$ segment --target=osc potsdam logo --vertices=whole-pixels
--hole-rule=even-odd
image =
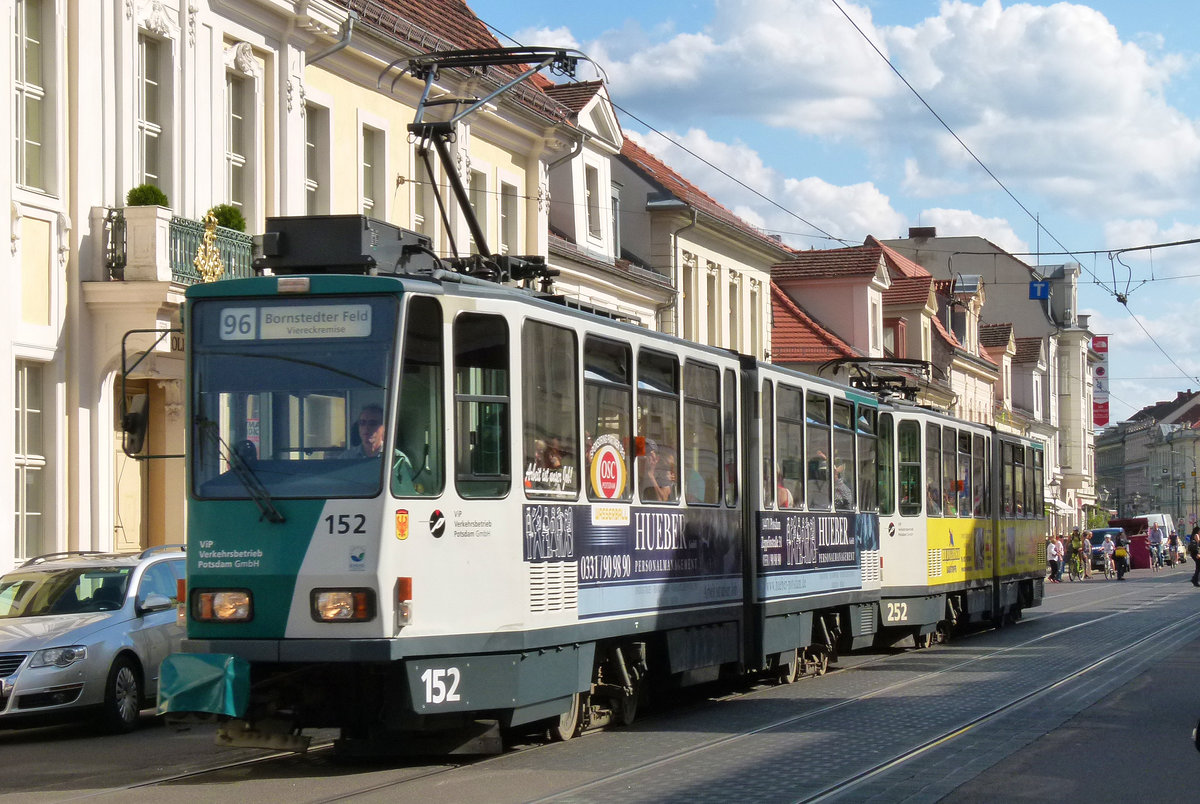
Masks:
[[[628,478],[625,451],[619,438],[611,433],[597,437],[593,443],[589,461],[589,475],[594,495],[604,499],[618,499],[623,497]]]

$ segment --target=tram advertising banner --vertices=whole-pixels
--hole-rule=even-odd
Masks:
[[[741,550],[736,511],[720,508],[646,508],[621,505],[575,505],[546,504],[523,506],[523,559],[527,562],[576,561],[578,565],[578,611],[581,618],[648,610],[737,601],[742,597]]]
[[[861,588],[862,582],[860,563],[863,550],[878,550],[878,520],[874,515],[846,513],[816,513],[781,511],[777,512],[761,512],[758,516],[759,547],[758,564],[760,599],[769,599],[800,594],[810,594]]]

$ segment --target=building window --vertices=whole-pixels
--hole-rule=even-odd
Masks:
[[[518,196],[516,187],[507,183],[502,183],[500,194],[500,236],[499,253],[506,255],[512,253],[517,247],[518,234],[519,230],[518,221]]]
[[[249,198],[250,190],[247,179],[247,156],[252,150],[252,121],[250,115],[250,104],[252,90],[247,79],[227,72],[226,77],[226,175],[229,203],[245,212]]]
[[[435,235],[435,226],[437,218],[437,204],[434,192],[435,188],[434,181],[429,172],[427,163],[419,152],[414,152],[412,174],[414,178],[413,197],[413,219],[412,224],[414,229],[432,239]]]
[[[615,259],[621,259],[620,207],[620,186],[613,183],[611,190],[612,254]]]
[[[306,104],[305,119],[305,172],[306,206],[307,214],[329,214],[328,166],[329,162],[329,109],[311,104]]]
[[[363,215],[371,215],[379,204],[379,215],[383,215],[382,200],[378,193],[382,190],[381,178],[382,174],[382,160],[379,156],[383,138],[382,133],[375,129],[364,126],[362,130],[362,139],[361,201],[360,208]]]
[[[483,171],[471,170],[470,175],[469,198],[470,206],[481,232],[487,237],[488,229],[487,200],[487,180],[486,175]],[[472,236],[471,241],[471,251],[476,254],[480,253],[481,249]]]
[[[728,344],[730,348],[737,349],[741,348],[741,306],[740,279],[734,276],[728,284],[729,301],[729,314],[730,324]]]
[[[715,346],[721,345],[721,339],[719,335],[719,315],[718,294],[719,290],[718,279],[718,267],[713,263],[709,262],[707,267],[708,271],[706,286],[706,296],[705,301],[708,313],[706,343]]]
[[[167,146],[166,120],[167,88],[162,81],[162,43],[158,40],[141,33],[138,40],[137,111],[136,125],[137,141],[137,182],[153,184],[169,194],[166,172],[170,163],[165,159]]]
[[[870,341],[871,349],[873,354],[879,354],[882,348],[880,338],[880,317],[879,306],[877,302],[872,301],[870,305],[870,318],[869,323]]]
[[[16,489],[15,512],[15,558],[30,557],[49,552],[50,546],[47,541],[46,504],[45,483],[48,476],[44,434],[43,369],[42,364],[26,361],[17,361],[14,393],[16,406],[15,451]]]
[[[49,75],[47,69],[50,53],[46,43],[54,41],[43,33],[47,28],[45,3],[41,0],[16,0],[14,35],[14,119],[16,183],[21,186],[41,190],[48,189],[48,169],[47,138],[53,130],[47,119],[52,104],[46,95]]]
[[[599,239],[601,235],[599,182],[599,169],[591,165],[585,167],[586,201],[586,211],[588,235],[593,238]]]

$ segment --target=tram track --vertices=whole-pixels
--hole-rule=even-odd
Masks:
[[[875,688],[854,697],[825,704],[736,733],[713,738],[626,767],[619,771],[529,800],[543,802],[568,799],[649,772],[773,732],[777,732],[829,716],[842,710],[936,680],[936,678],[1008,656],[1087,628],[1109,622],[1133,611],[1121,608],[1034,635],[1015,644],[999,647]],[[1200,620],[1200,612],[1156,629],[1127,644],[1110,650],[1064,677],[1038,685],[1015,698],[949,727],[905,750],[883,758],[859,772],[836,781],[794,800],[801,802],[830,801],[1023,706],[1138,651],[1148,643],[1185,630]],[[333,802],[372,798],[387,790],[401,795],[406,786],[430,780],[470,766],[474,772],[486,775],[494,763],[499,771],[516,754],[528,754],[554,745],[533,744],[498,756],[437,765],[379,767],[375,769],[392,777],[382,779],[370,772],[368,783],[349,789],[342,783],[335,794],[302,799],[306,802]],[[204,784],[207,778],[219,783],[220,774],[297,759],[295,754],[278,752],[163,776],[122,787],[90,792],[77,798],[85,799],[141,792],[173,785]],[[875,655],[850,667],[831,669],[824,678],[873,669],[899,658],[921,656],[926,650]],[[1138,596],[1141,606],[1168,604],[1185,592],[1169,591],[1149,599],[1144,597],[1145,589],[1135,587],[1106,599],[1106,603],[1120,603]],[[1059,615],[1084,611],[1095,603],[1082,600],[1047,613],[1023,617],[1027,625],[1049,620]],[[781,689],[765,685],[708,699],[718,705]],[[322,756],[332,749],[330,741],[312,745],[308,755]],[[346,775],[339,780],[353,783],[354,776]],[[976,636],[998,629],[982,629]],[[582,735],[581,742],[594,735]]]

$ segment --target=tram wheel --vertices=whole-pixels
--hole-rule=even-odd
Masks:
[[[582,701],[580,693],[576,693],[572,696],[570,708],[559,716],[558,720],[551,725],[547,731],[547,735],[551,741],[558,742],[569,740],[578,735],[580,730]]]
[[[821,676],[825,675],[828,669],[829,658],[829,654],[821,650],[817,655],[813,663],[814,667],[813,673],[817,676]]]
[[[932,632],[925,634],[919,634],[915,635],[914,639],[917,649],[926,649],[932,647],[935,641],[935,634]]]
[[[615,721],[622,726],[629,726],[634,723],[638,710],[641,690],[640,685],[635,683],[633,690],[630,694],[626,694],[617,699],[613,703]]]
[[[779,662],[776,668],[776,679],[778,684],[791,684],[799,678],[802,672],[802,669],[798,650],[794,649],[786,653],[787,659]]]

